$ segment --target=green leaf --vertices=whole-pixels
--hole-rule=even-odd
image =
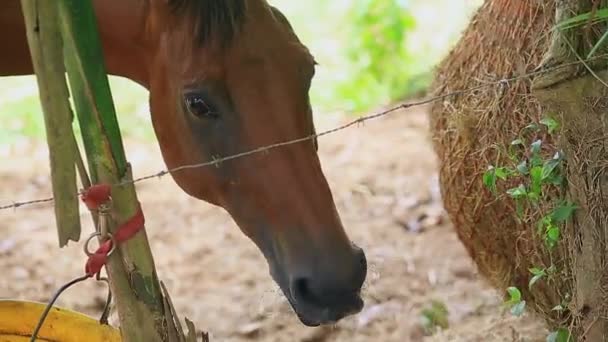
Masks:
[[[535,275],[530,279],[528,287],[529,287],[530,290],[536,282],[537,282],[544,277],[544,274],[537,274],[539,275]]]
[[[540,140],[535,140],[530,146],[530,150],[532,155],[531,158],[531,166],[533,167],[538,166],[543,164],[540,154],[542,146],[542,141]]]
[[[541,152],[542,142],[540,139],[535,141],[531,144],[531,151],[533,155],[539,154]]]
[[[540,155],[541,154],[534,154],[530,159],[530,164],[532,167],[541,166],[544,164],[543,160]]]
[[[529,170],[527,165],[527,161],[525,160],[518,164],[516,168],[519,173],[523,175],[527,175],[529,174]]]
[[[522,198],[527,196],[527,191],[525,185],[521,184],[518,187],[509,189],[507,190],[507,194],[513,198],[518,199],[518,198]]]
[[[532,267],[534,268],[530,268],[529,270],[533,275],[537,275],[541,274],[544,275],[545,273],[545,269],[541,269],[537,267]]]
[[[564,177],[558,174],[556,174],[554,173],[546,179],[545,179],[544,183],[553,185],[558,186],[562,185],[564,181]]]
[[[556,24],[554,28],[563,30],[568,29],[588,23],[591,18],[592,20],[592,12],[586,12],[586,13],[575,16],[562,21]],[[604,8],[598,10],[593,13],[593,21],[598,21],[605,20],[608,16],[608,8]]]
[[[586,58],[589,59],[593,56],[598,49],[602,46],[608,37],[608,31],[607,29],[588,54]]]
[[[549,179],[552,174],[559,164],[560,164],[561,160],[557,159],[552,159],[545,162],[542,168],[542,171],[541,178],[543,182],[548,179]]]
[[[574,212],[578,207],[572,203],[570,202],[566,202],[553,209],[552,213],[551,214],[551,218],[555,223],[559,223],[564,222],[571,218]]]
[[[525,309],[526,303],[526,301],[521,301],[513,306],[510,311],[511,311],[512,314],[518,317],[522,315]]]
[[[534,267],[529,270],[534,276],[530,279],[528,286],[529,289],[531,289],[533,285],[541,279],[546,275],[546,271],[543,269],[538,268]]]
[[[501,179],[503,180],[507,180],[508,176],[513,173],[512,172],[511,170],[505,167],[500,167],[495,169],[495,173],[496,177]]]
[[[557,130],[559,126],[558,122],[552,118],[546,117],[548,118],[544,118],[539,122],[542,124],[546,126],[548,130],[548,133],[551,134]]]
[[[550,310],[554,311],[563,311],[565,309],[563,305],[561,304],[559,304],[557,305]]]
[[[539,166],[534,166],[530,171],[531,184],[530,189],[530,193],[534,194],[536,198],[540,197],[541,192],[542,180],[542,176],[543,168]]]
[[[521,301],[521,294],[520,290],[516,287],[511,287],[507,288],[507,293],[509,294],[510,298],[508,302],[513,304],[517,303]]]
[[[547,231],[547,237],[551,240],[556,241],[558,240],[560,236],[560,232],[559,228],[555,226],[551,226]]]
[[[438,327],[445,329],[449,329],[448,311],[446,306],[442,302],[436,301],[432,301],[431,306],[426,308],[422,310],[420,318],[422,327],[424,328],[427,333],[432,333],[436,331]]]
[[[483,183],[485,187],[489,189],[492,193],[496,193],[496,170],[494,167],[490,166],[488,170],[484,173],[483,178]]]
[[[523,313],[525,308],[526,302],[521,299],[521,294],[520,290],[516,287],[510,287],[506,289],[510,298],[504,303],[511,306],[510,312],[515,316],[519,316]]]
[[[551,216],[544,216],[537,224],[537,231],[539,235],[545,231],[545,227],[549,226],[551,223]]]
[[[532,191],[528,193],[527,197],[531,202],[536,203],[539,201],[540,197],[540,193],[535,191],[533,193]]]
[[[531,167],[533,167],[543,165],[543,161],[540,154],[542,145],[542,141],[541,140],[537,140],[531,144],[530,147],[531,155],[532,153],[530,160]]]
[[[558,227],[551,225],[547,230],[545,235],[545,239],[547,244],[550,248],[554,248],[559,240],[560,236],[560,230]]]
[[[572,338],[570,333],[568,329],[564,328],[559,328],[559,329],[549,334],[546,339],[547,342],[568,342],[572,341]]]

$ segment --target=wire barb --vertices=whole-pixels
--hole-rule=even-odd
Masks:
[[[576,65],[586,65],[587,62],[608,57],[608,53],[585,59],[579,59],[579,60],[558,65],[548,68],[537,68],[533,71],[529,73],[508,78],[504,78],[494,81],[485,83],[477,86],[431,97],[423,100],[404,103],[398,105],[380,112],[361,117],[340,126],[318,133],[309,135],[305,137],[273,144],[257,148],[247,151],[220,158],[214,157],[209,161],[200,163],[180,166],[131,180],[121,182],[115,185],[120,186],[139,183],[154,178],[160,178],[166,175],[189,169],[193,169],[211,166],[219,167],[223,162],[232,160],[260,153],[267,153],[272,149],[286,146],[308,141],[344,130],[353,126],[359,126],[368,121],[376,119],[391,114],[396,111],[424,105],[442,100],[451,97],[465,94],[494,86],[498,86],[506,88],[514,81],[552,72],[564,68]],[[55,199],[51,197],[42,199],[19,202],[15,202],[12,204],[0,206],[0,211],[8,209],[16,209],[23,206],[51,202]]]

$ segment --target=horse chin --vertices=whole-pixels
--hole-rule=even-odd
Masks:
[[[335,324],[342,319],[346,317],[360,312],[364,305],[363,300],[358,296],[356,305],[352,306],[348,309],[338,309],[326,307],[315,307],[308,305],[302,305],[295,303],[290,295],[286,295],[294,311],[301,322],[306,326],[313,327],[323,325],[330,325]]]
[[[339,309],[327,307],[318,307],[307,305],[300,305],[294,302],[291,295],[286,295],[293,309],[301,323],[309,327],[314,327],[322,325],[331,325],[335,324],[342,319],[348,316],[356,314],[362,310],[364,303],[360,296],[357,294],[356,305],[351,305],[349,309]]]

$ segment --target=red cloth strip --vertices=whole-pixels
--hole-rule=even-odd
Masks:
[[[130,239],[143,229],[145,220],[141,207],[139,207],[137,213],[131,218],[120,226],[113,235],[113,240],[108,240],[102,243],[94,253],[90,255],[86,263],[85,268],[86,275],[90,277],[100,272],[107,261],[108,255],[113,247],[113,241],[118,244],[126,241]],[[106,184],[98,184],[91,187],[84,192],[81,197],[83,201],[90,210],[97,210],[101,205],[110,200],[111,186]]]

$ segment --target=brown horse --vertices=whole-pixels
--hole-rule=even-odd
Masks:
[[[314,128],[308,94],[315,64],[307,49],[298,39],[286,18],[263,0],[95,0],[94,4],[108,72],[137,82],[149,90],[152,122],[165,162],[169,168],[206,161],[267,145],[310,135]],[[271,273],[302,322],[309,326],[330,323],[361,310],[363,306],[360,290],[366,276],[366,259],[362,250],[350,242],[344,230],[317,155],[315,140],[278,148],[262,154],[224,162],[218,167],[187,169],[172,174],[173,179],[186,193],[226,209],[244,233],[252,239],[265,256]],[[33,73],[19,0],[2,1],[0,13],[0,45],[2,49],[0,75],[24,75]]]

